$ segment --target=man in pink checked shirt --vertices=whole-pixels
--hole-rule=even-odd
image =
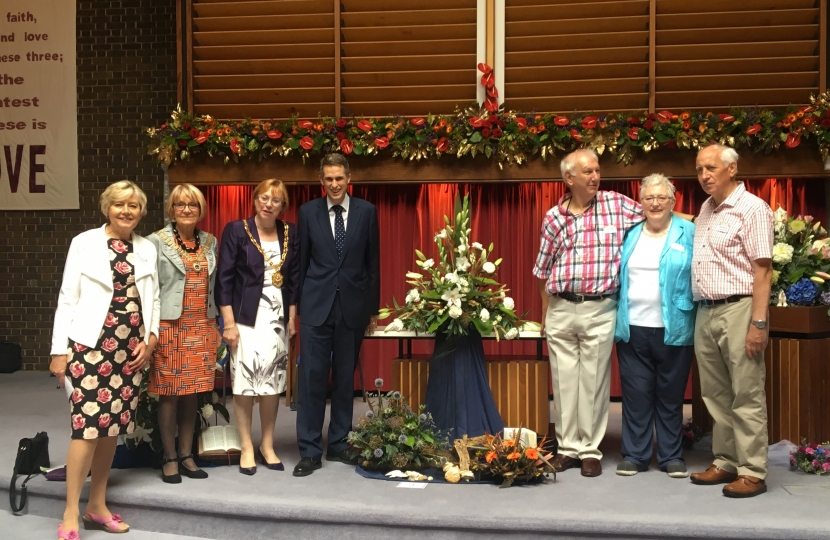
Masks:
[[[610,385],[610,358],[614,337],[621,248],[626,231],[644,219],[642,205],[619,193],[599,190],[600,172],[597,155],[592,150],[582,149],[567,155],[560,164],[563,180],[571,190],[545,216],[541,231],[541,243],[533,273],[538,277],[544,317],[542,332],[547,338],[552,377],[555,407],[560,417],[555,429],[560,450],[553,462],[557,472],[580,466],[582,476],[593,477],[601,474],[601,453],[598,447],[605,434],[608,417]]]

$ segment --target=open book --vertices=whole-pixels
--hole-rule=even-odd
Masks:
[[[241,451],[241,446],[239,434],[237,428],[232,425],[227,425],[223,426],[212,426],[204,429],[200,434],[198,438],[197,451],[199,458],[219,464],[238,464]]]

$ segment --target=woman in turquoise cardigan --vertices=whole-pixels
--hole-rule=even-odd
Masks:
[[[693,352],[695,309],[691,288],[691,264],[695,225],[672,215],[675,188],[665,176],[654,173],[643,180],[641,186],[641,200],[647,220],[627,232],[622,250],[620,276],[621,281],[615,335],[622,387],[623,420],[622,437],[622,461],[617,468],[617,475],[630,476],[647,470],[652,456],[652,435],[656,426],[657,438],[657,458],[660,468],[674,478],[687,478],[688,473],[682,457],[682,408]]]

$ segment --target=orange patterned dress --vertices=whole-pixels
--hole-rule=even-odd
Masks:
[[[216,355],[218,344],[218,337],[215,322],[207,317],[209,286],[209,275],[206,261],[202,260],[200,272],[193,269],[194,261],[188,261],[183,258],[186,273],[181,316],[175,321],[160,321],[159,337],[149,375],[148,392],[160,395],[184,395],[214,390]],[[186,242],[190,247],[196,244]]]

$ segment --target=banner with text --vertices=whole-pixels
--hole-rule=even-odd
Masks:
[[[0,210],[79,209],[78,176],[76,58],[76,0],[3,0],[0,10]]]

